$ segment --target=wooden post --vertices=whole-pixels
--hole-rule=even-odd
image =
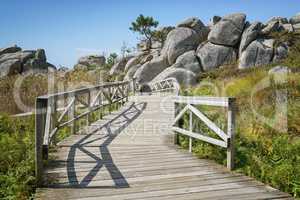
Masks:
[[[227,133],[229,138],[228,140],[227,151],[227,167],[229,170],[233,170],[234,168],[234,145],[235,127],[235,99],[233,98],[229,98],[228,113],[228,123],[227,127],[228,127]]]
[[[37,186],[41,186],[42,185],[43,165],[43,139],[45,128],[46,111],[47,107],[47,99],[40,98],[36,98],[36,104],[35,123],[35,172],[37,184]]]
[[[179,144],[179,134],[175,132],[174,135],[174,144],[177,145]],[[177,112],[177,107],[179,107],[179,104],[178,104],[174,102],[174,120],[176,118]],[[181,123],[180,125],[181,121],[179,120],[178,123],[178,127],[180,127]]]
[[[125,92],[126,98],[126,102],[128,102],[129,98],[129,91],[130,87],[130,83],[129,81],[126,87],[126,94]]]
[[[52,97],[50,101],[51,101],[51,130],[55,129],[57,126],[57,99],[59,98],[55,97]],[[54,136],[53,141],[53,143],[56,144],[56,140]]]
[[[193,130],[193,120],[192,122],[193,118],[192,119],[193,114],[191,110],[189,113],[189,131],[192,132]],[[192,153],[192,137],[189,137],[189,152]]]
[[[76,106],[76,98],[75,94],[69,96],[69,100],[71,103],[72,99],[74,99],[74,103],[72,104],[68,113],[68,119],[70,120],[75,118],[76,116],[75,110]],[[72,121],[70,124],[70,126],[69,124],[71,134],[75,134],[76,132],[76,120]]]
[[[136,92],[136,80],[135,77],[132,81],[133,93],[134,96]]]
[[[92,121],[91,108],[91,91],[88,91],[87,102],[89,114],[87,116],[87,126],[89,126],[90,125]]]
[[[102,108],[102,105],[99,109],[99,119],[102,119],[103,106]],[[98,102],[99,106],[102,104],[102,94],[100,94],[98,98]]]

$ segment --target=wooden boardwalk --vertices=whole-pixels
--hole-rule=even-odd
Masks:
[[[71,136],[59,144],[57,152],[49,155],[53,158],[45,172],[48,183],[46,187],[37,190],[36,199],[53,199],[57,200],[64,199],[108,200],[113,199],[149,199],[153,200],[174,199],[279,199],[292,199],[289,195],[274,189],[243,175],[231,172],[224,167],[211,161],[200,159],[174,145],[171,129],[171,125],[174,118],[174,105],[168,95],[163,96],[153,95],[149,96],[133,96],[121,110],[112,113],[88,127],[80,134]]]

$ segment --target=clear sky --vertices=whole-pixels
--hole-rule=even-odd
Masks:
[[[247,19],[250,21],[258,20],[263,22],[273,16],[278,16],[291,17],[300,11],[300,0],[0,0],[0,48],[11,45],[16,44],[24,49],[30,49],[45,48],[49,63],[72,67],[80,56],[88,54],[116,52],[120,52],[120,48],[124,40],[130,46],[135,46],[137,39],[137,35],[132,33],[128,28],[131,22],[140,14],[152,16],[159,21],[161,26],[168,25],[174,25],[178,22],[188,17],[195,16],[199,17],[206,24],[213,15],[218,15],[222,16],[229,13],[238,12],[243,12],[247,14]]]

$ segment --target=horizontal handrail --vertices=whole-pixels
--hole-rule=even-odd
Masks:
[[[36,108],[35,112],[36,120],[36,176],[39,184],[40,184],[43,168],[43,160],[48,158],[48,149],[58,131],[65,126],[70,126],[72,135],[76,132],[76,121],[85,117],[88,126],[91,122],[91,113],[108,106],[111,111],[111,106],[119,103],[123,104],[128,100],[130,92],[131,91],[135,92],[135,80],[134,80],[119,82],[102,84],[97,86],[78,89],[75,90],[40,96],[36,98]],[[60,108],[58,108],[58,103],[63,103],[67,100],[67,105]],[[84,108],[83,112],[79,113],[75,111],[80,108]]]
[[[192,152],[192,139],[198,139],[208,143],[222,147],[227,149],[227,168],[231,170],[234,168],[234,139],[235,117],[235,98],[229,97],[209,97],[181,96],[177,96],[173,98],[175,104],[185,104],[184,108],[180,110],[180,112],[176,113],[174,122],[172,128],[173,131],[189,137],[189,151]],[[194,105],[217,106],[227,108],[227,131],[225,132],[220,128]],[[193,129],[193,116],[200,120],[212,131],[217,135],[218,135],[220,139],[213,138],[203,134],[199,130],[196,134]],[[186,113],[189,113],[189,130],[186,130],[178,126],[176,126]],[[175,143],[178,144],[178,134],[175,134]]]

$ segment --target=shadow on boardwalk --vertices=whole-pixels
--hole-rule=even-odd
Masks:
[[[87,135],[71,146],[68,155],[66,166],[67,170],[68,182],[58,185],[52,187],[67,188],[128,188],[129,185],[125,178],[114,162],[108,148],[112,141],[131,123],[141,114],[146,107],[146,103],[139,103],[137,104],[132,104],[122,112],[117,114],[117,115],[103,124],[100,125],[94,124],[95,129]],[[81,181],[78,180],[76,172],[75,163],[80,163],[80,161],[75,161],[75,155],[78,150],[87,155],[94,160],[95,166],[85,175]],[[96,186],[94,187],[89,185],[103,167],[105,167],[109,173],[115,185],[113,186]],[[101,140],[105,140],[99,145],[99,151],[101,156],[98,156],[86,149],[85,147],[92,143]],[[100,135],[95,139],[91,139],[91,136],[95,135],[100,131],[105,131],[108,133],[105,135]],[[117,122],[122,118],[122,123]],[[125,117],[125,121],[123,120]],[[112,129],[112,125],[114,128]]]

